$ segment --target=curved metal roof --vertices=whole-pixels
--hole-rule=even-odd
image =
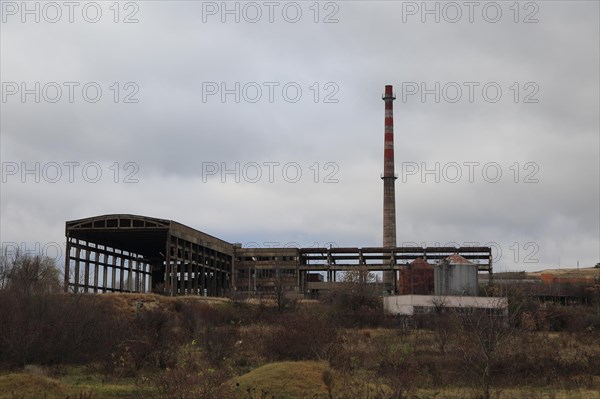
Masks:
[[[66,236],[71,238],[78,239],[106,246],[140,254],[149,257],[157,257],[165,250],[165,246],[169,236],[174,236],[192,243],[202,245],[229,254],[233,252],[232,244],[177,222],[170,220],[130,214],[107,214],[81,219],[66,221]]]

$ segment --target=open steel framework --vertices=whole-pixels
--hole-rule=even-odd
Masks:
[[[229,243],[173,221],[134,215],[117,214],[99,216],[66,222],[65,290],[71,289],[76,292],[146,292],[156,288],[171,295],[200,294],[215,296],[223,296],[231,285],[233,248]]]
[[[321,272],[326,273],[328,282],[336,282],[337,272],[356,270],[381,271],[398,271],[417,258],[437,261],[456,253],[477,264],[480,272],[488,272],[492,276],[492,255],[490,247],[403,247],[387,248],[379,247],[357,248],[243,248],[173,221],[134,215],[117,214],[99,216],[66,222],[65,290],[80,292],[140,292],[157,291],[172,295],[196,295],[223,296],[232,291],[251,292],[268,292],[282,286],[288,291],[307,293],[308,273]]]

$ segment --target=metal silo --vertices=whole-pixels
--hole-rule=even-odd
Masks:
[[[458,254],[454,254],[446,258],[434,266],[434,289],[435,295],[451,295],[474,296],[478,296],[478,266],[474,264]]]

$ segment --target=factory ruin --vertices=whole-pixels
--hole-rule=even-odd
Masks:
[[[455,294],[476,295],[478,273],[485,272],[492,277],[492,253],[490,247],[396,247],[395,185],[393,123],[393,102],[395,98],[391,85],[387,85],[382,98],[385,104],[384,134],[383,211],[383,245],[378,247],[316,248],[244,248],[241,244],[231,243],[174,221],[138,215],[120,214],[102,215],[66,222],[65,291],[102,293],[107,292],[158,292],[173,296],[182,295],[226,296],[236,292],[252,295],[274,293],[277,289],[303,296],[314,294],[337,282],[341,273],[356,270],[383,273],[382,293],[389,294]],[[460,269],[455,268],[457,258],[462,263]],[[450,292],[457,288],[462,292]]]

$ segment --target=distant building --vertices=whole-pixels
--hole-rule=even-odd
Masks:
[[[483,309],[492,313],[507,314],[508,303],[507,298],[497,297],[478,297],[478,266],[460,255],[455,253],[441,260],[432,266],[422,259],[417,259],[399,273],[398,291],[401,295],[383,297],[384,311],[389,314],[410,316],[417,314],[424,314],[433,313],[442,309],[451,309],[457,311],[464,311],[476,309]],[[436,295],[431,295],[432,291]]]
[[[592,277],[571,276],[567,275],[555,275],[551,273],[542,273],[540,278],[543,283],[550,284],[564,284],[587,285],[594,285],[597,281]]]
[[[312,282],[324,282],[324,277],[322,274],[318,273],[308,273],[307,276],[307,280],[309,283]]]
[[[506,315],[508,307],[508,298],[496,297],[453,296],[410,295],[399,295],[397,296],[389,296],[383,298],[384,310],[388,314],[409,316],[419,314],[426,314],[435,312],[436,310],[447,309],[459,311],[463,311],[469,309],[487,309],[493,312],[498,312]]]
[[[407,268],[406,262],[421,258],[433,261],[444,259],[456,252],[471,260],[479,262],[476,268],[492,275],[491,247],[419,247],[271,248],[253,248],[226,241],[174,221],[130,214],[108,214],[66,222],[65,233],[66,237],[64,291],[83,292],[155,292],[173,295],[227,296],[233,293],[240,295],[274,295],[282,291],[298,295],[313,295],[335,283],[338,274],[350,271],[391,272],[392,277]],[[425,293],[430,287],[431,271],[420,261],[413,265],[414,275],[404,275],[404,287],[411,292]]]

